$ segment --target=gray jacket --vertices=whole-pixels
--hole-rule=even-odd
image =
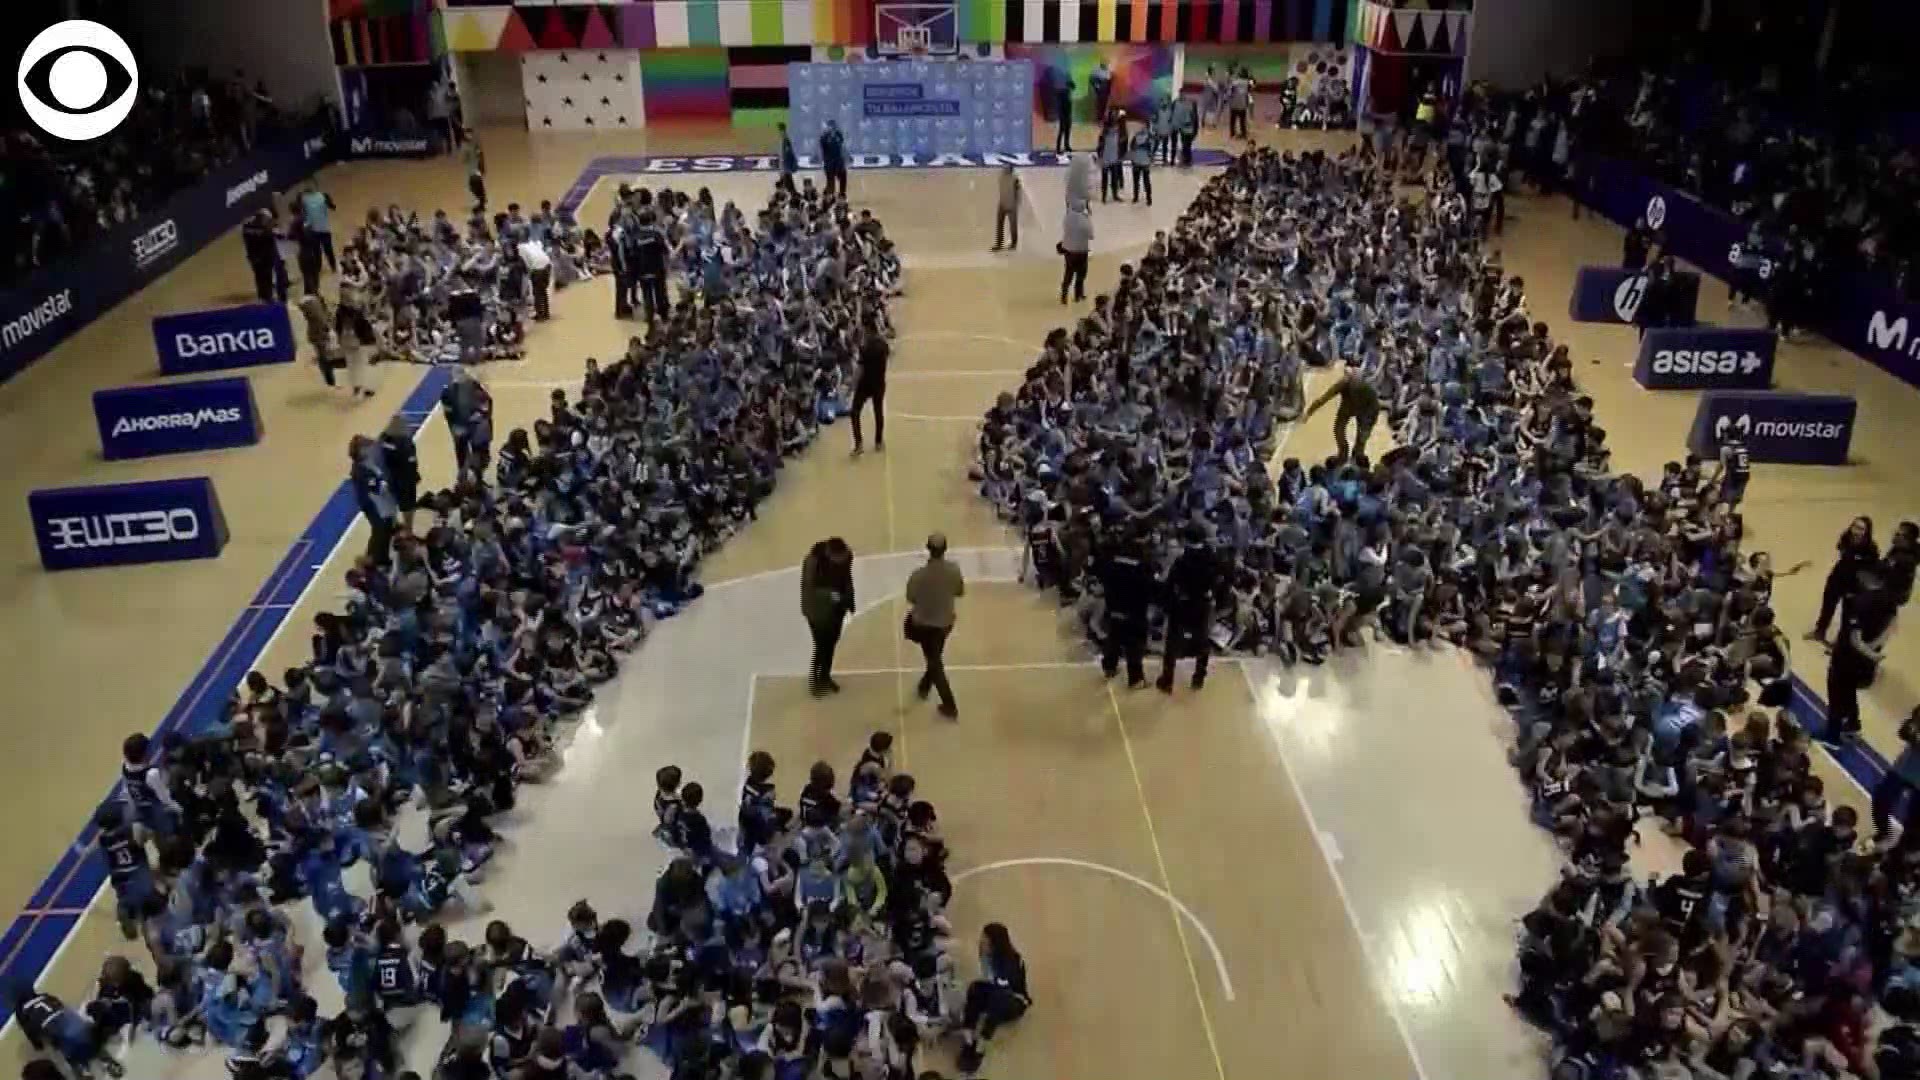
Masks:
[[[1090,251],[1094,233],[1090,212],[1085,209],[1069,209],[1063,218],[1062,233],[1062,246],[1068,253],[1086,253]]]

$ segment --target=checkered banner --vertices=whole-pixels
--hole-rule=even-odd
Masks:
[[[1025,61],[909,61],[852,63],[794,63],[789,68],[790,132],[802,153],[813,153],[826,122],[834,119],[845,134],[849,153],[932,155],[943,154],[1021,153],[1032,149],[1032,63]]]

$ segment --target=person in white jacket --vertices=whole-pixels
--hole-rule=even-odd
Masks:
[[[1071,285],[1075,302],[1085,301],[1085,285],[1090,251],[1094,233],[1089,204],[1083,200],[1070,205],[1062,223],[1062,239],[1059,246],[1064,262],[1063,275],[1060,290],[1060,304],[1068,304],[1068,292]]]
[[[1074,154],[1069,157],[1065,190],[1065,206],[1070,212],[1075,205],[1085,206],[1091,203],[1097,166],[1092,154]]]

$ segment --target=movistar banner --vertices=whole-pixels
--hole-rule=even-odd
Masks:
[[[1844,465],[1847,461],[1858,408],[1854,398],[1844,395],[1759,391],[1718,391],[1702,394],[1688,443],[1689,449],[1707,459],[1717,458],[1722,444],[1732,437],[1746,446],[1752,461],[1783,464]]]
[[[1766,389],[1771,387],[1778,337],[1767,329],[1696,326],[1687,328],[1652,328],[1643,336],[1633,375],[1640,385],[1649,389]]]
[[[256,444],[262,436],[261,417],[247,378],[225,378],[190,382],[147,385],[100,390],[92,396],[104,458],[114,460],[228,448]]]
[[[279,304],[255,304],[229,308],[156,317],[151,325],[162,372],[168,375],[197,373],[292,361],[296,350],[288,309]]]
[[[148,216],[103,235],[91,248],[41,270],[20,286],[0,292],[0,381],[5,381],[142,288],[269,203],[272,195],[295,185],[333,158],[325,129],[317,125],[258,146],[248,155],[212,171],[200,184],[176,195]]]
[[[40,490],[29,493],[29,509],[43,566],[49,571],[217,557],[228,540],[228,529],[210,478],[198,477],[137,483]]]
[[[434,156],[438,151],[437,141],[425,134],[403,134],[388,132],[361,132],[342,137],[343,157],[354,159],[383,158],[421,158]]]
[[[1625,227],[1642,218],[1665,231],[1669,251],[1723,281],[1733,277],[1735,261],[1742,261],[1746,226],[1731,215],[1645,176],[1626,163],[1596,158],[1582,164],[1589,178],[1584,197],[1595,209]],[[1910,383],[1920,386],[1920,304],[1909,300],[1877,276],[1861,273],[1825,273],[1814,283],[1807,324],[1837,344]],[[1769,276],[1771,267],[1763,260],[1757,272]]]

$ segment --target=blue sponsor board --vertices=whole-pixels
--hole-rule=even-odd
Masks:
[[[1753,328],[1730,328],[1700,326],[1685,328],[1653,328],[1644,335],[1633,373],[1637,382],[1647,389],[1722,390],[1764,390],[1771,387],[1777,347],[1777,335],[1770,330]]]
[[[1647,277],[1641,272],[1617,267],[1589,266],[1578,269],[1568,313],[1574,321],[1633,324],[1646,295]],[[1679,310],[1667,312],[1666,325],[1687,326],[1694,324],[1699,290],[1699,276],[1690,272],[1676,270],[1675,277],[1679,284]]]
[[[1595,209],[1624,227],[1642,219],[1664,231],[1667,251],[1722,280],[1734,280],[1748,229],[1743,222],[1674,188],[1647,177],[1628,164],[1605,158],[1591,158],[1583,162],[1582,199]],[[1878,277],[1863,273],[1824,273],[1813,283],[1810,309],[1804,313],[1806,324],[1837,344],[1913,385],[1920,385],[1920,303],[1909,300]],[[1769,269],[1763,258],[1759,270]]]
[[[151,325],[162,373],[171,375],[190,374],[293,361],[295,354],[295,343],[288,309],[279,304],[256,304],[155,317]]]
[[[1688,443],[1689,449],[1707,459],[1718,457],[1722,442],[1735,437],[1746,446],[1753,462],[1816,465],[1845,465],[1857,413],[1856,399],[1845,395],[1760,391],[1712,391],[1701,396]]]
[[[127,298],[241,222],[256,209],[269,206],[273,193],[291,188],[333,158],[332,144],[323,127],[315,126],[257,146],[252,153],[214,170],[199,184],[170,198],[161,208],[135,222],[109,232],[84,251],[45,268],[19,286],[0,292],[0,382],[7,380]]]
[[[245,446],[259,442],[263,431],[260,414],[247,378],[220,379],[106,389],[92,395],[104,458],[117,460]]]
[[[984,60],[964,63],[904,60],[860,63],[790,63],[788,67],[790,133],[797,148],[814,149],[829,119],[842,130],[855,169],[861,156],[905,156],[926,163],[931,158],[1024,153],[1032,149],[1032,62]],[[802,161],[802,168],[817,168],[819,163]]]
[[[217,557],[228,540],[228,530],[211,479],[199,477],[124,484],[40,490],[29,493],[29,509],[43,566],[51,571]]]

